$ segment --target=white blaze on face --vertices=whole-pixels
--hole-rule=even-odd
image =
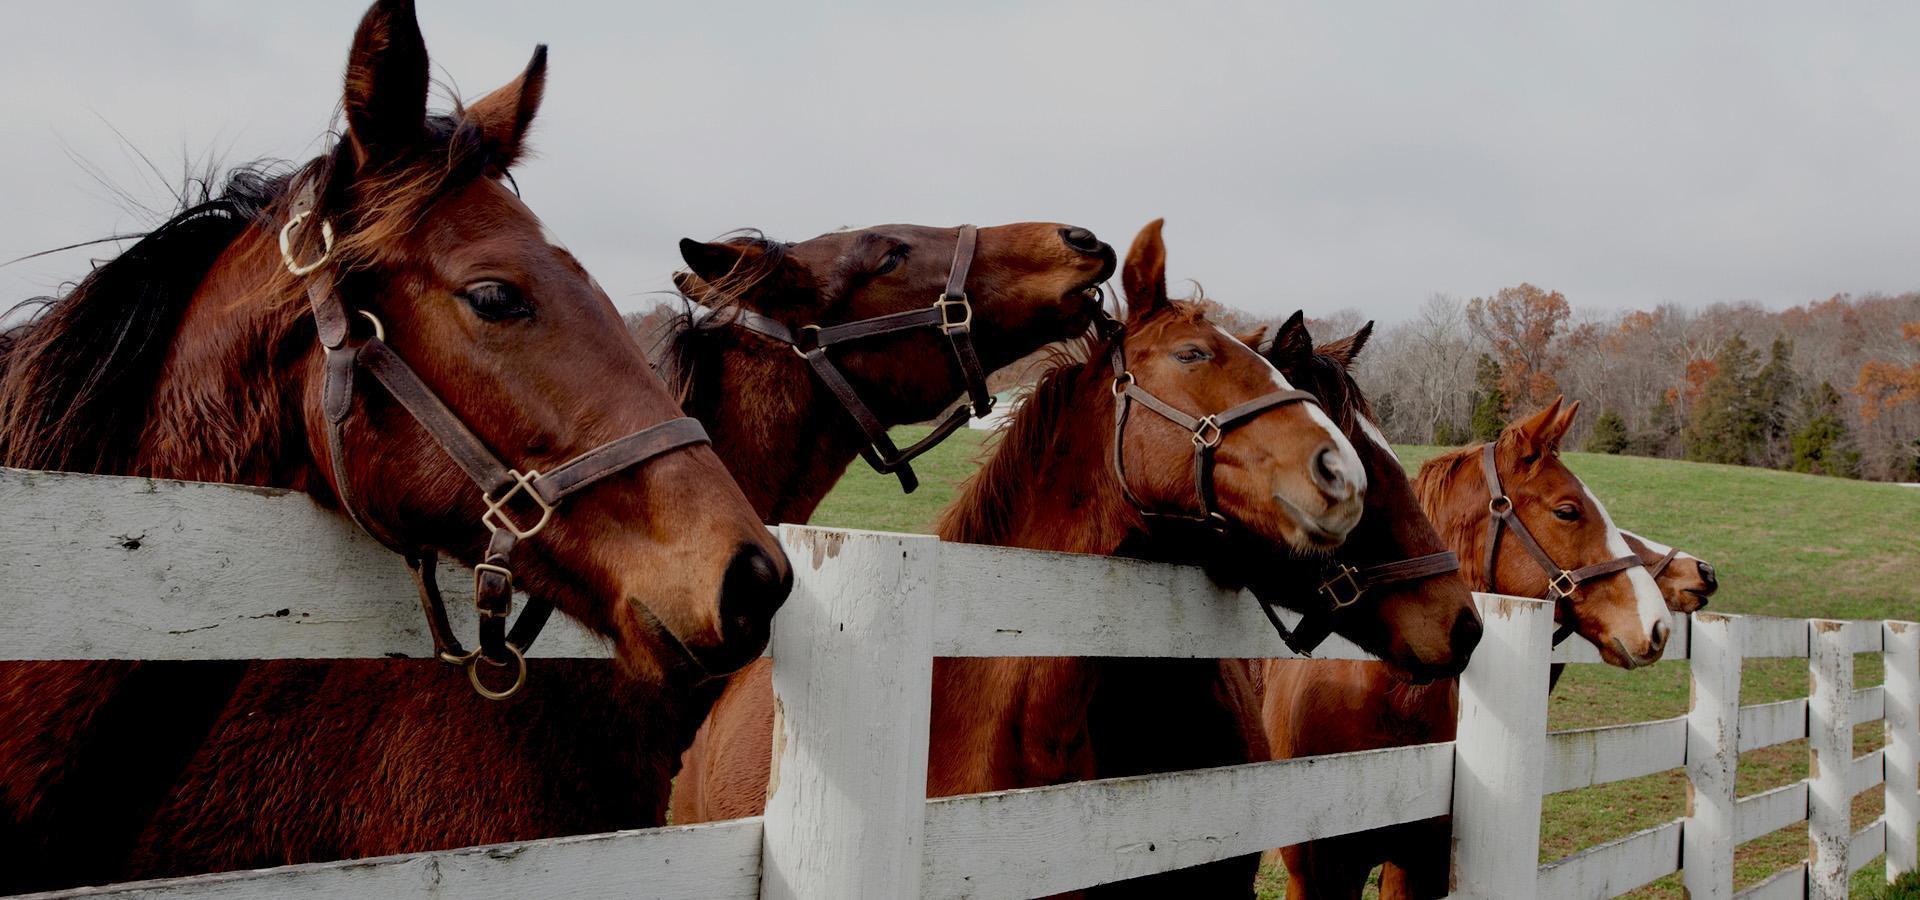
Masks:
[[[1390,457],[1397,459],[1389,441],[1377,425],[1364,415],[1355,415],[1363,432],[1383,451]]]
[[[1625,575],[1633,589],[1644,635],[1650,636],[1656,623],[1666,623],[1671,630],[1670,613],[1654,578],[1643,564],[1626,570]],[[1588,499],[1599,513],[1606,530],[1608,552],[1616,557],[1635,556],[1611,519],[1604,506],[1593,493],[1582,484]]]
[[[551,247],[564,251],[567,249],[566,247],[543,221],[539,223],[542,239]]]
[[[1357,491],[1364,492],[1368,486],[1365,469],[1351,444],[1340,430],[1317,403],[1302,403],[1298,405],[1306,411],[1310,419],[1324,430],[1333,444],[1343,470]],[[1295,390],[1282,373],[1264,356],[1253,350],[1216,325],[1215,329],[1228,339],[1230,346],[1251,354],[1269,371],[1271,380],[1279,390]]]

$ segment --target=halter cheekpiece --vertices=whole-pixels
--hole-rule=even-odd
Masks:
[[[298,184],[278,242],[288,274],[303,280],[324,355],[323,408],[331,470],[342,507],[363,530],[403,555],[416,582],[438,659],[464,668],[477,693],[501,701],[516,694],[527,682],[526,652],[553,612],[547,599],[531,595],[521,615],[508,631],[514,585],[509,561],[516,545],[543,532],[565,499],[609,477],[679,449],[710,442],[698,420],[680,416],[608,442],[547,471],[513,469],[501,461],[387,343],[384,324],[368,309],[351,309],[337,289],[331,263],[335,235],[331,221],[318,221],[319,253],[302,262],[294,245],[316,230],[310,223],[317,207],[318,184],[311,177]],[[436,577],[437,553],[404,545],[369,523],[358,510],[347,471],[344,435],[359,371],[372,375],[479,488],[485,508],[479,524],[491,534],[482,561],[475,566],[475,604],[479,619],[478,647],[467,651],[452,632]],[[503,690],[487,686],[476,665],[480,662],[513,669],[513,682]],[[356,342],[349,341],[354,313],[371,323],[373,333]],[[538,517],[509,511],[514,503],[530,503]]]
[[[1499,544],[1503,529],[1510,530],[1550,580],[1545,599],[1556,604],[1569,599],[1586,582],[1643,565],[1638,556],[1627,555],[1571,570],[1559,566],[1535,539],[1517,514],[1513,502],[1501,485],[1497,465],[1496,443],[1490,442],[1481,447],[1482,471],[1490,499],[1485,570],[1486,591],[1494,592]],[[1556,647],[1577,630],[1569,610],[1567,620],[1555,632],[1553,643]]]

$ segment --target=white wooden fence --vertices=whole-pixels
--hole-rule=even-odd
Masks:
[[[1546,734],[1548,661],[1598,662],[1584,643],[1551,650],[1552,610],[1540,601],[1481,595],[1487,634],[1463,679],[1459,739],[1454,742],[924,801],[931,660],[936,656],[1284,657],[1253,602],[1216,589],[1197,570],[1133,561],[941,543],[931,537],[782,526],[778,532],[797,569],[796,586],[775,630],[776,771],[765,817],[121,885],[74,892],[110,896],[363,896],[1026,897],[1149,874],[1316,838],[1453,813],[1456,897],[1615,896],[1680,869],[1694,897],[1731,897],[1734,845],[1805,819],[1810,858],[1749,892],[1760,897],[1843,896],[1848,875],[1885,851],[1889,876],[1915,868],[1920,697],[1920,627],[1909,623],[1783,620],[1699,614],[1676,634],[1666,656],[1692,658],[1692,711],[1670,720]],[[366,658],[429,652],[399,561],[300,494],[225,486],[0,469],[0,580],[10,596],[8,629],[0,630],[0,659]],[[1541,795],[1685,767],[1690,816],[1537,867]],[[1733,774],[1738,752],[1809,737],[1813,776],[1788,787],[1737,798]],[[1808,657],[1810,698],[1742,708],[1738,695],[1743,658]],[[560,619],[539,646],[539,656],[604,656],[604,645]],[[1851,797],[1884,784],[1885,815],[1856,834],[1847,823]],[[1885,686],[1853,690],[1853,653],[1885,654]],[[1886,749],[1852,759],[1852,724],[1885,719]],[[1363,656],[1336,637],[1320,656]]]

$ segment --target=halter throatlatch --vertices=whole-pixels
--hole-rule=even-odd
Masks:
[[[964,224],[959,232],[947,282],[937,300],[928,307],[834,325],[805,325],[796,331],[770,317],[744,308],[734,311],[730,322],[757,334],[787,345],[808,363],[817,378],[833,394],[864,435],[860,455],[877,472],[896,475],[904,492],[913,493],[919,482],[909,463],[946,439],[973,416],[986,417],[996,401],[987,388],[987,374],[970,339],[973,310],[965,286],[976,249],[978,227]],[[937,328],[947,339],[966,386],[969,404],[956,407],[926,436],[902,451],[893,443],[883,422],[874,414],[826,351],[834,345],[927,327]],[[702,316],[697,308],[696,315],[703,319],[717,314],[709,310]]]
[[[1499,543],[1503,528],[1511,531],[1549,579],[1545,599],[1558,605],[1570,598],[1584,583],[1644,565],[1636,555],[1626,555],[1572,570],[1559,566],[1536,540],[1516,513],[1512,500],[1504,491],[1498,475],[1495,442],[1490,442],[1482,446],[1481,458],[1483,474],[1490,498],[1488,508],[1490,513],[1485,561],[1486,592],[1494,591]],[[1576,631],[1571,609],[1565,611],[1566,621],[1556,630],[1553,643],[1556,647]]]
[[[417,585],[438,659],[465,668],[475,690],[487,699],[504,700],[521,690],[527,679],[526,652],[552,613],[551,602],[533,595],[509,632],[514,583],[509,559],[518,542],[537,536],[551,521],[562,501],[602,480],[675,450],[710,441],[699,421],[680,416],[601,445],[546,472],[510,468],[502,463],[386,342],[384,324],[367,309],[352,310],[372,324],[372,334],[355,343],[349,341],[352,318],[336,287],[331,263],[334,235],[331,221],[319,221],[320,252],[300,262],[294,245],[314,229],[307,226],[317,207],[317,186],[311,179],[297,188],[279,240],[283,263],[290,274],[303,279],[324,355],[323,409],[331,470],[342,508],[363,530],[403,555]],[[344,432],[352,407],[356,375],[363,371],[375,378],[479,488],[485,508],[479,524],[491,534],[482,561],[475,565],[475,603],[480,621],[477,649],[466,651],[452,632],[436,578],[437,553],[407,545],[362,517],[354,497],[346,463]],[[511,685],[500,690],[487,686],[476,663],[514,669]]]

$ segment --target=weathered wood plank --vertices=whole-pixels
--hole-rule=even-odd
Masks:
[[[777,616],[773,631],[774,744],[765,818],[762,895],[770,898],[913,897],[921,894],[923,807],[927,775],[934,615],[929,587],[940,545],[933,537],[780,526],[782,540],[797,571],[807,572]]]
[[[1739,750],[1743,752],[1806,738],[1806,698],[1796,698],[1779,702],[1742,707],[1739,716]]]
[[[1742,655],[1749,658],[1805,658],[1808,654],[1808,629],[1806,620],[1755,616],[1740,616],[1740,624]]]
[[[1545,759],[1546,691],[1542,690],[1550,663],[1553,606],[1547,602],[1476,593],[1486,632],[1459,682],[1459,722],[1455,744],[1453,824],[1454,844],[1453,884],[1455,896],[1493,898],[1535,896]]]
[[[1850,765],[1847,782],[1847,789],[1851,798],[1883,784],[1885,772],[1884,766],[1885,752],[1884,748],[1854,759]]]
[[[1751,888],[1736,895],[1743,900],[1804,900],[1807,896],[1807,863],[1803,862],[1781,870]]]
[[[1853,691],[1850,701],[1850,724],[1855,726],[1881,720],[1885,717],[1885,695],[1884,686],[1874,686]]]
[[[1809,621],[1811,690],[1809,698],[1809,825],[1808,890],[1813,897],[1845,898],[1848,886],[1848,847],[1852,833],[1850,818],[1853,794],[1849,789],[1853,758],[1853,729],[1851,723],[1854,661],[1852,631],[1844,621],[1816,619]]]
[[[1806,819],[1808,811],[1808,782],[1803,780],[1739,799],[1735,807],[1737,825],[1735,843],[1744,843]]]
[[[1679,866],[1684,820],[1674,820],[1588,849],[1539,868],[1537,896],[1549,898],[1609,898],[1623,895],[1677,870]]]
[[[1869,825],[1854,833],[1849,841],[1847,868],[1849,876],[1865,867],[1875,858],[1886,852],[1886,833],[1884,820],[1877,819]]]
[[[1687,730],[1684,716],[1664,720],[1549,733],[1547,737],[1545,780],[1545,793],[1554,793],[1638,777],[1685,766]]]
[[[1295,657],[1274,632],[1251,593],[1222,590],[1211,582],[1200,569],[1120,558],[954,543],[941,546],[939,573],[929,586],[931,607],[937,611],[935,653],[941,656],[1100,656],[1192,658]],[[1314,652],[1316,658],[1370,659],[1375,658],[1336,635]],[[1298,614],[1283,611],[1282,618],[1290,624],[1298,620]]]
[[[1739,705],[1741,685],[1741,619],[1714,613],[1694,613],[1690,665],[1691,701],[1687,719],[1687,749],[1688,805],[1682,847],[1683,882],[1691,897],[1724,899],[1733,896],[1733,860],[1741,816],[1735,798],[1735,776],[1739,749],[1744,739],[1742,712]]]
[[[1881,622],[1865,620],[1848,620],[1845,625],[1848,648],[1853,654],[1872,653],[1877,654],[1883,652],[1883,639]]]
[[[1453,745],[1442,743],[938,799],[926,802],[924,896],[985,898],[1038,896],[1180,868],[1320,837],[1427,818],[1447,812]]]
[[[404,562],[342,518],[297,492],[204,483],[0,469],[0,582],[8,585],[9,628],[0,631],[0,659],[211,659],[428,657],[433,651]],[[556,616],[534,649],[534,656],[607,656],[606,643],[563,616]],[[473,634],[470,572],[447,566],[441,572],[457,634]]]
[[[635,896],[636,892],[661,900],[756,897],[759,889],[761,819],[753,818],[725,822],[549,839],[417,854],[291,866],[28,895],[33,898],[205,898],[209,900],[250,900],[263,897],[350,900],[383,897],[420,896],[513,900]]]
[[[1890,621],[1883,626],[1885,673],[1885,811],[1888,882],[1920,867],[1920,860],[1916,860],[1916,843],[1920,838],[1920,771],[1920,704],[1920,624]]]

